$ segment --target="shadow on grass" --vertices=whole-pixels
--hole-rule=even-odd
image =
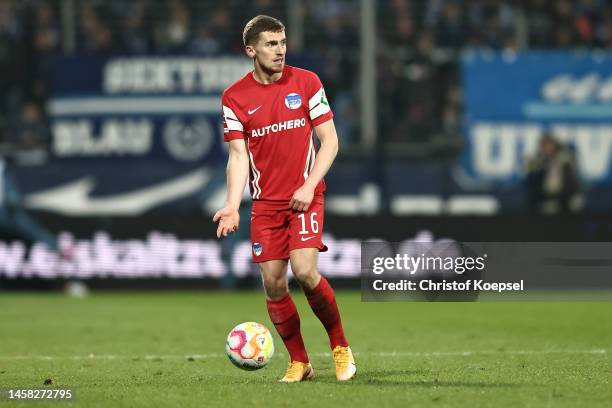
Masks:
[[[359,371],[354,380],[343,383],[343,385],[350,386],[402,387],[421,387],[425,388],[446,387],[479,388],[516,388],[535,384],[515,383],[497,383],[477,381],[459,381],[439,380],[431,377],[435,375],[433,372],[425,370],[409,370],[400,369],[396,370],[381,370]],[[322,383],[337,383],[335,376],[320,376],[315,381]],[[415,379],[414,376],[421,376],[423,380]],[[406,378],[398,378],[396,377],[408,377]]]
[[[396,387],[404,387],[408,386],[413,387],[429,388],[446,387],[477,388],[516,388],[525,386],[528,384],[500,383],[470,382],[462,381],[441,381],[435,380],[431,381],[399,380],[390,380],[370,378],[366,379],[361,379],[357,378],[353,381],[346,383],[356,386]],[[336,382],[334,378],[330,379],[321,379],[318,381],[329,383]]]
[[[457,381],[447,380],[439,380],[435,378],[435,373],[427,370],[410,370],[400,369],[396,370],[381,370],[359,371],[355,379],[339,384],[331,370],[327,370],[323,373],[319,372],[316,378],[308,383],[314,386],[317,384],[336,384],[341,386],[356,387],[372,386],[377,387],[403,387],[426,388],[446,387],[475,388],[517,388],[529,386],[537,386],[537,384],[517,383],[499,382],[495,383],[491,382],[458,380]],[[285,384],[279,384],[277,378],[268,376],[247,378],[241,376],[237,377],[232,376],[224,378],[223,383],[239,383],[242,385],[249,385],[278,384],[281,386],[288,386]]]

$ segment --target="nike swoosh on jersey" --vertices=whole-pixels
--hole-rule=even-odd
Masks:
[[[250,108],[248,111],[248,115],[251,115],[261,108],[264,105],[261,105],[256,108],[251,110]]]
[[[317,236],[312,236],[308,237],[301,237],[301,241],[306,241],[316,237]]]

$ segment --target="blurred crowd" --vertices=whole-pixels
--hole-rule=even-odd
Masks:
[[[428,141],[434,136],[453,136],[459,134],[461,122],[461,91],[459,81],[459,53],[467,49],[483,47],[511,53],[527,48],[535,49],[602,48],[612,47],[612,3],[605,0],[432,0],[425,1],[387,0],[378,2],[379,58],[378,71],[380,111],[379,116],[381,125],[379,135],[393,141]]]
[[[262,13],[279,17],[289,28],[290,54],[322,58],[319,71],[335,110],[341,137],[347,142],[359,140],[358,111],[359,40],[360,36],[359,0],[252,0],[229,0],[222,2],[207,0],[0,0],[0,141],[29,152],[23,160],[33,162],[44,159],[44,146],[49,139],[44,110],[48,92],[46,75],[49,58],[58,53],[103,54],[186,54],[204,56],[242,52],[241,33],[244,23],[253,16]],[[461,50],[470,47],[486,47],[512,52],[525,48],[612,47],[612,3],[603,0],[381,0],[375,2],[377,15],[378,97],[379,139],[390,141],[427,141],[433,136],[451,137],[459,132],[461,112],[461,91],[458,78],[458,57]],[[291,21],[302,21],[302,41],[292,40]]]

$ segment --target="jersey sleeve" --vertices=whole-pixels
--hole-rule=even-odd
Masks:
[[[326,96],[322,83],[317,75],[313,74],[313,75],[310,81],[309,110],[309,116],[313,127],[325,122],[333,118],[333,114]]]
[[[224,141],[228,142],[232,140],[245,138],[244,129],[243,123],[239,119],[235,112],[236,111],[234,107],[229,98],[224,94],[222,98],[223,121]]]

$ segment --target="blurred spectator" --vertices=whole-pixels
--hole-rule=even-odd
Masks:
[[[530,209],[548,215],[580,210],[581,200],[575,160],[574,156],[550,135],[546,135],[541,139],[539,149],[536,156],[527,160],[527,169],[526,186]]]
[[[36,104],[30,101],[26,101],[21,107],[19,116],[13,125],[11,131],[9,138],[9,142],[13,151],[13,156],[17,165],[38,165],[43,164],[47,161],[48,151],[49,136],[46,124],[43,116],[40,110]]]
[[[388,42],[394,45],[404,44],[414,39],[414,36],[418,29],[418,26],[415,20],[415,8],[412,1],[408,0],[391,0],[388,2],[377,2],[378,6],[377,12],[379,16],[379,21],[383,21],[386,23],[378,25],[378,30],[386,42]]]
[[[456,48],[460,47],[463,43],[465,39],[466,30],[464,14],[465,11],[461,2],[454,0],[448,0],[444,1],[433,1],[428,3],[429,9],[427,13],[431,29],[435,34],[435,42],[441,46]]]
[[[554,26],[554,21],[549,0],[530,0],[525,3],[526,13],[526,20],[528,35],[528,41],[529,45],[535,48],[540,48],[550,44],[552,40],[552,34]],[[565,0],[559,0],[559,3],[563,2]]]
[[[40,105],[44,104],[48,96],[48,88],[47,81],[49,69],[49,60],[61,50],[60,37],[60,28],[56,12],[48,1],[37,1],[32,9],[27,9],[27,15],[32,17],[27,19],[27,26],[33,42],[27,46],[28,54],[24,63],[23,69],[27,72],[26,79],[27,86],[22,97],[31,99]]]
[[[54,11],[48,2],[42,1],[34,10],[34,47],[37,53],[50,53],[59,51],[60,47],[60,29],[56,20]]]
[[[436,110],[439,105],[439,90],[436,73],[437,68],[432,59],[432,54],[434,46],[433,35],[428,32],[421,32],[417,39],[414,54],[402,67],[401,78],[397,88],[398,95],[396,99],[399,105],[399,116],[392,137],[394,141],[408,140],[413,141],[424,141],[434,132],[438,114]]]
[[[19,86],[17,85],[20,66],[18,58],[20,52],[19,48],[21,29],[19,21],[15,13],[13,1],[2,1],[0,4],[0,94],[2,99],[0,99],[0,128],[6,127],[7,115],[16,96]]]
[[[108,6],[100,2],[86,1],[83,4],[79,21],[83,38],[83,50],[87,53],[112,53],[116,51],[120,48],[116,37],[117,37],[114,26],[117,22],[114,18],[112,11]]]
[[[555,25],[553,43],[548,45],[555,46],[561,48],[566,48],[572,46],[576,41],[578,39],[575,27],[576,27],[573,7],[570,0],[561,0],[556,2],[553,8],[554,27]]]
[[[182,47],[186,45],[191,35],[191,14],[185,3],[181,0],[167,0],[165,6],[164,18],[155,28],[155,44],[158,49],[164,51],[178,51]]]
[[[214,31],[205,24],[202,24],[197,27],[195,37],[191,41],[188,48],[189,53],[194,55],[207,56],[214,55],[220,52],[221,47],[214,34]]]
[[[601,5],[599,1],[591,0],[579,0],[576,5],[576,15],[575,26],[579,41],[583,43],[587,46],[597,46],[595,37],[597,28],[601,21]]]
[[[600,26],[596,29],[596,35],[598,43],[604,48],[612,48],[612,5],[607,5],[604,9],[602,13],[602,18]]]
[[[208,56],[223,53],[227,53],[232,51],[229,45],[231,41],[231,36],[227,28],[231,26],[231,21],[229,13],[226,9],[220,8],[219,9],[207,11],[197,19],[198,23],[196,27],[195,34],[189,45],[189,52],[198,55]],[[240,37],[239,32],[235,34],[236,39]]]
[[[120,27],[122,31],[121,36],[121,40],[124,45],[127,52],[135,54],[144,54],[153,51],[151,41],[150,29],[151,19],[149,4],[146,0],[135,0],[124,3],[119,3],[118,13],[121,17]]]

